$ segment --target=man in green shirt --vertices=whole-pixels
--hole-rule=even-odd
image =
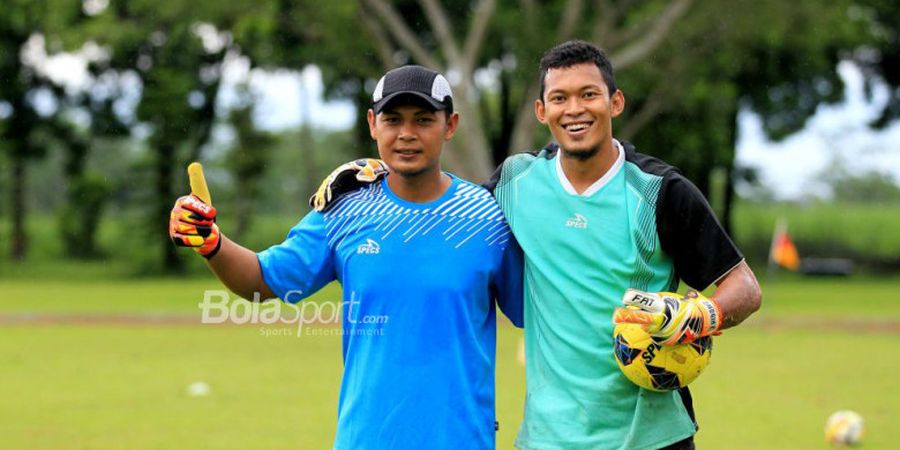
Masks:
[[[548,51],[541,60],[541,97],[534,103],[537,119],[548,127],[557,143],[538,152],[510,156],[489,182],[525,255],[525,329],[527,392],[524,418],[516,445],[527,450],[562,449],[692,449],[696,426],[688,389],[659,393],[638,388],[622,375],[613,357],[613,315],[628,289],[653,292],[677,290],[680,281],[699,291],[716,284],[712,299],[672,300],[653,308],[643,304],[649,296],[629,291],[624,304],[642,307],[637,314],[617,314],[617,320],[649,322],[651,334],[662,344],[685,342],[737,325],[759,307],[761,294],[756,278],[696,187],[669,164],[636,152],[633,145],[613,139],[612,120],[624,110],[625,96],[616,87],[611,64],[603,52],[589,43],[571,40]]]

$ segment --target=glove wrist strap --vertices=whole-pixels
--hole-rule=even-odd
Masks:
[[[708,320],[707,325],[706,336],[717,332],[721,326],[722,320],[723,318],[720,305],[713,298],[709,298],[698,301],[703,309]]]
[[[213,250],[206,254],[201,254],[201,257],[202,256],[208,260],[210,259],[217,254],[221,247],[222,243],[222,237],[221,234],[217,240],[215,248]]]

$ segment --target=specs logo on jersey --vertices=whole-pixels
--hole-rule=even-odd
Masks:
[[[582,214],[575,213],[574,216],[566,220],[565,226],[568,227],[580,229],[586,229],[588,226],[588,220]]]
[[[367,239],[365,244],[359,245],[357,249],[357,254],[380,254],[380,248],[379,244],[375,241],[371,239]]]

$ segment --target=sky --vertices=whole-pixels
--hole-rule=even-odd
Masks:
[[[820,106],[805,128],[779,142],[770,141],[764,134],[759,117],[750,111],[741,111],[738,118],[738,140],[736,144],[736,160],[739,165],[756,168],[762,184],[779,199],[790,200],[829,196],[828,188],[817,180],[819,175],[836,160],[851,173],[863,173],[875,170],[888,173],[900,184],[900,121],[883,130],[872,130],[868,126],[888,99],[888,89],[885,85],[876,86],[870,99],[865,97],[862,72],[852,63],[842,61],[837,68],[845,84],[845,99],[837,104]],[[251,69],[247,58],[237,55],[229,55],[223,68],[223,88],[218,99],[220,108],[233,107],[241,101],[236,86],[246,84],[258,101],[254,110],[255,121],[263,130],[278,131],[294,128],[307,121],[317,128],[335,130],[350,128],[357,117],[352,102],[345,100],[326,100],[320,70],[312,65],[301,71]],[[47,56],[42,39],[37,35],[21,55],[32,65],[40,68],[53,79],[73,91],[84,89],[91,81],[86,69],[87,60],[103,57],[102,50],[87,44],[80,52]],[[118,81],[126,95],[119,105],[123,111],[133,108],[139,100],[140,86],[135,77],[122,76]],[[0,103],[0,117],[9,112]],[[37,95],[37,103],[48,103]],[[216,45],[215,39],[210,38],[210,45]],[[199,30],[208,35],[213,31]]]
[[[771,189],[778,198],[791,199],[828,196],[828,189],[816,179],[834,162],[838,162],[851,173],[864,173],[874,171],[889,173],[900,184],[900,121],[882,130],[871,130],[867,124],[878,117],[880,109],[888,100],[888,89],[885,85],[875,86],[871,100],[864,95],[863,76],[858,67],[848,62],[841,62],[837,69],[846,85],[844,102],[832,105],[820,105],[815,114],[808,122],[805,128],[780,142],[773,142],[765,136],[759,116],[744,110],[738,116],[738,139],[735,158],[740,165],[759,168],[761,183]]]

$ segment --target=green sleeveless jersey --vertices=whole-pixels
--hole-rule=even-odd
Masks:
[[[508,157],[490,184],[525,255],[525,297],[524,310],[527,389],[524,419],[516,445],[523,449],[656,449],[691,436],[696,430],[688,391],[659,393],[641,389],[625,378],[618,368],[613,355],[613,308],[620,306],[623,293],[629,287],[649,291],[672,291],[682,278],[691,286],[702,290],[740,262],[743,258],[717,221],[701,193],[674,168],[615,142],[620,157],[610,171],[581,195],[575,193],[562,172],[555,148]]]

